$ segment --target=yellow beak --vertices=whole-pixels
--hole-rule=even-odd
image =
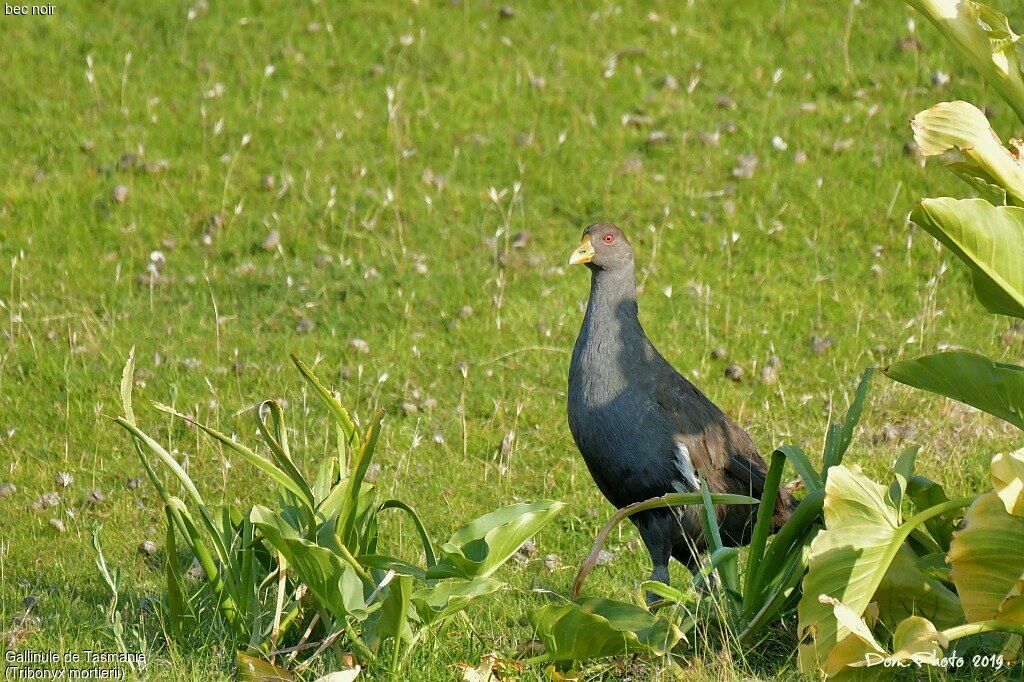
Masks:
[[[568,260],[567,265],[582,264],[590,263],[595,255],[590,236],[588,233],[582,240],[579,246],[571,255]]]

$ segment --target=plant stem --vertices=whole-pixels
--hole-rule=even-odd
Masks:
[[[642,511],[657,508],[691,505],[699,505],[704,502],[701,493],[670,493],[665,495],[629,505],[618,510],[599,532],[590,553],[581,565],[574,580],[572,594],[573,598],[577,597],[583,582],[595,564],[599,553],[612,529],[621,521],[627,517]],[[758,500],[744,495],[711,493],[711,502],[715,505],[729,505],[736,504],[747,505],[758,504]]]
[[[1004,632],[1024,636],[1024,624],[995,620],[986,620],[965,624],[941,631],[948,640],[952,641],[963,637],[986,632]]]

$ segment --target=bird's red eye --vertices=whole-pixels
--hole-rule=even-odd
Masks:
[[[614,241],[615,237],[614,235],[609,233],[609,234],[604,235],[603,240],[606,244],[610,244]]]

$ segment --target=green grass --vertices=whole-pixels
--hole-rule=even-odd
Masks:
[[[818,452],[829,412],[844,410],[863,367],[955,344],[1016,361],[1024,340],[972,302],[963,271],[905,218],[919,196],[968,193],[938,166],[921,171],[902,151],[912,114],[943,98],[994,105],[996,130],[1013,135],[1012,114],[983,89],[928,26],[919,26],[920,51],[898,50],[910,12],[900,3],[691,2],[621,3],[518,4],[513,18],[500,19],[497,3],[429,2],[215,3],[188,22],[188,3],[62,2],[53,18],[0,17],[0,179],[0,416],[0,480],[16,483],[17,493],[0,501],[0,625],[7,648],[42,650],[110,649],[101,632],[107,596],[88,549],[91,526],[102,522],[108,561],[124,570],[130,608],[138,616],[138,599],[161,590],[161,572],[135,552],[144,539],[162,544],[162,512],[149,485],[130,490],[127,479],[143,475],[127,437],[104,416],[116,414],[118,374],[131,345],[138,344],[139,400],[159,400],[248,439],[251,421],[234,413],[268,396],[287,399],[292,426],[308,407],[308,429],[295,438],[316,456],[322,415],[286,358],[293,350],[336,384],[364,422],[376,407],[388,408],[379,484],[414,504],[437,536],[500,504],[545,496],[567,500],[572,508],[540,536],[535,560],[501,572],[513,588],[419,658],[416,679],[453,679],[454,665],[495,649],[509,659],[531,636],[523,615],[543,600],[536,588],[565,591],[610,507],[601,499],[573,445],[565,423],[565,374],[589,285],[585,271],[562,268],[584,225],[603,218],[626,228],[644,266],[641,317],[659,349],[750,431],[763,450],[788,440]],[[904,445],[879,438],[885,424],[913,430],[921,469],[959,493],[985,486],[988,456],[1014,442],[1011,430],[997,421],[877,378],[848,461],[880,474]],[[257,475],[238,463],[229,472],[207,444],[150,409],[139,419],[181,454],[210,497],[258,498]],[[758,651],[722,653],[696,639],[686,673],[691,678],[792,677],[791,636],[781,633]],[[210,632],[169,653],[148,616],[144,624],[154,678],[202,679],[232,675],[231,653]],[[588,580],[589,593],[629,597],[650,569],[626,527],[610,544],[619,557]],[[58,508],[32,511],[60,470],[75,475]],[[710,350],[721,345],[746,372],[742,383],[729,382]],[[38,597],[36,627],[12,626],[27,596]],[[783,361],[777,385],[758,381],[759,369],[773,353]],[[139,283],[154,250],[166,257],[158,283]],[[743,153],[761,160],[751,180],[731,177]],[[398,408],[418,391],[438,406],[407,415]],[[168,168],[154,172],[120,167],[125,153]],[[954,74],[947,89],[930,85],[936,68]],[[811,352],[814,334],[835,340],[823,353]],[[623,125],[627,113],[648,116],[648,127]],[[667,73],[679,80],[677,92],[657,87]],[[656,664],[633,671],[642,679],[661,675]],[[721,128],[719,145],[704,144],[700,135]],[[123,205],[111,198],[116,184],[130,190]],[[652,129],[670,135],[663,144],[646,143]],[[557,553],[561,568],[549,573],[542,560]],[[368,342],[369,355],[349,348],[353,337]],[[97,506],[84,501],[93,488],[106,496]],[[524,249],[510,246],[521,230],[530,237]],[[274,229],[280,246],[260,248]]]

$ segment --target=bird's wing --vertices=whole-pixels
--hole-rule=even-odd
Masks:
[[[680,455],[688,456],[692,465],[713,490],[722,491],[726,490],[759,496],[763,490],[766,472],[765,464],[748,434],[730,419],[696,387],[662,359],[663,364],[652,389],[660,412],[674,432]]]

